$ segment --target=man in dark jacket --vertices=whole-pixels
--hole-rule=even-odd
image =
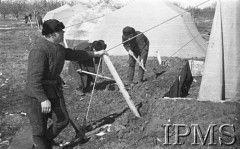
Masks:
[[[52,19],[44,22],[42,32],[43,38],[39,39],[35,45],[32,49],[29,54],[28,63],[27,82],[25,88],[25,94],[27,115],[28,115],[33,132],[33,139],[34,143],[33,147],[39,149],[47,149],[51,148],[55,137],[67,126],[69,122],[69,118],[64,99],[63,95],[62,86],[62,80],[60,76],[64,65],[64,60],[70,60],[74,61],[90,59],[94,57],[100,57],[107,52],[103,50],[96,52],[89,52],[78,50],[79,51],[66,48],[59,44],[59,43],[63,41],[63,37],[64,33],[63,29],[65,28],[62,22],[57,21],[59,20]],[[47,122],[48,118],[52,118],[52,124],[47,129]]]
[[[28,15],[30,20],[32,20],[32,14],[30,12],[29,15]]]
[[[129,63],[128,72],[128,82],[125,84],[133,86],[133,80],[135,69],[136,60],[133,57],[133,55],[137,58],[140,63],[145,67],[146,62],[147,60],[149,48],[149,41],[147,37],[142,33],[138,31],[135,31],[135,29],[131,27],[128,26],[123,29],[122,41],[126,43],[123,43],[124,48],[126,49],[129,54],[129,58],[128,63]],[[139,65],[138,79],[138,83],[142,83],[143,81],[144,74],[144,70]],[[131,39],[132,38],[134,39]],[[130,39],[132,40],[129,40]],[[130,41],[127,41],[128,40]]]
[[[36,18],[38,29],[42,29],[41,28],[43,24],[42,18],[39,12],[36,13]]]
[[[25,14],[24,18],[25,22],[26,26],[28,22],[28,15]]]
[[[82,70],[96,74],[97,69],[100,59],[99,57],[95,57],[97,58],[87,60],[75,61],[70,62],[68,70],[69,70],[69,74],[75,79],[78,85],[78,86],[76,89],[76,94],[82,96],[86,95],[84,94],[91,91],[91,83],[94,83],[95,79],[95,76],[87,74],[83,72],[78,72],[75,70]],[[94,51],[98,51],[102,49],[106,49],[106,45],[104,41],[102,40],[98,40],[100,41],[94,41],[93,43],[89,43],[87,42],[81,43],[74,48],[75,50]],[[100,66],[101,68],[101,64],[100,62]]]

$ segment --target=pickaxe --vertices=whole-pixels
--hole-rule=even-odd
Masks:
[[[96,76],[107,79],[111,80],[115,80],[113,79],[112,78],[100,75],[97,75],[97,74],[86,71],[80,69],[76,70],[81,73],[83,73]]]

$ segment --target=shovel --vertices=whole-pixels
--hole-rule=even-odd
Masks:
[[[69,121],[72,126],[74,129],[76,133],[76,134],[75,138],[79,138],[80,140],[85,138],[85,128],[86,126],[81,127],[80,129],[76,126],[72,119],[69,120]]]
[[[143,66],[143,62],[142,64],[133,54],[130,54],[136,61],[139,65],[141,67],[143,67],[141,68],[145,71],[147,71],[145,67]]]

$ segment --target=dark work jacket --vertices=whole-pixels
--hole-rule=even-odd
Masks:
[[[141,56],[141,59],[143,59],[146,54],[147,52],[148,54],[149,48],[149,41],[147,37],[143,34],[140,33],[142,32],[136,31],[136,35],[135,36],[139,34],[142,34],[138,36],[129,41],[128,41],[125,43],[123,43],[124,49],[125,48],[128,52],[128,50],[132,50],[137,56]],[[122,41],[125,42],[124,41],[128,40],[128,39],[129,37],[123,35],[122,37]]]
[[[84,87],[88,86],[87,85],[87,80],[77,80],[82,78],[78,78],[85,75],[93,78],[90,80],[93,80],[96,78],[94,76],[85,74],[86,73],[82,73],[80,77],[75,70],[79,69],[93,73],[96,73],[95,66],[99,66],[96,64],[98,64],[100,59],[99,57],[95,57],[97,58],[87,60],[73,61],[70,62],[69,67],[69,75],[70,75],[76,79],[79,83],[80,84]],[[74,50],[92,51],[93,51],[92,47],[92,43],[90,43],[84,42],[86,43],[81,43],[75,47],[74,46]],[[84,76],[82,79],[85,78]]]
[[[95,73],[95,65],[93,64],[98,64],[97,61],[98,63],[100,58],[98,56],[97,58],[85,60],[81,60],[73,62],[72,62],[75,68],[75,70],[80,68],[80,69],[94,73]],[[74,46],[74,50],[92,51],[93,51],[92,46],[91,48],[92,44],[93,43],[82,43],[80,44],[75,47]]]
[[[38,25],[42,25],[43,24],[42,17],[39,15],[37,15],[36,18]]]
[[[61,84],[62,86],[62,80],[59,74],[62,72],[65,60],[77,61],[78,60],[86,60],[94,57],[94,52],[89,52],[78,50],[74,50],[67,48],[65,48],[61,45],[52,43],[46,40],[41,38],[36,44],[30,52],[28,59],[28,63],[27,82],[25,88],[25,95],[38,99],[39,102],[49,99],[53,98],[57,98],[62,95]]]

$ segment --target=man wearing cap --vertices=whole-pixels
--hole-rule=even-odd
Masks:
[[[25,14],[24,18],[25,22],[26,26],[28,22],[28,15]]]
[[[65,101],[63,96],[62,85],[62,80],[59,74],[62,72],[65,60],[69,60],[74,61],[91,59],[94,57],[100,57],[104,54],[108,54],[103,50],[95,52],[88,52],[80,50],[74,50],[67,48],[65,48],[60,44],[63,40],[64,33],[63,29],[65,28],[62,22],[54,19],[44,21],[43,25],[42,32],[43,37],[38,40],[31,50],[29,54],[28,62],[27,81],[25,88],[26,110],[32,127],[34,146],[33,144],[33,148],[40,149],[51,149],[54,142],[54,138],[67,126],[69,122],[69,118],[68,113],[66,109]],[[52,118],[52,123],[47,129],[47,124],[48,118]]]
[[[129,85],[133,86],[133,80],[135,69],[136,60],[135,60],[133,56],[135,56],[141,64],[145,67],[146,62],[147,60],[149,48],[149,41],[147,37],[142,33],[139,31],[134,31],[136,30],[132,27],[126,26],[123,30],[122,41],[124,42],[123,45],[129,54],[129,58],[128,61],[129,65],[128,70],[128,80],[126,84],[127,86]],[[144,74],[144,70],[139,66],[138,78],[138,82],[140,85],[143,81]]]
[[[69,74],[77,81],[78,86],[76,90],[76,94],[82,96],[91,91],[91,83],[94,83],[95,78],[96,77],[82,72],[78,72],[75,70],[82,70],[93,73],[96,73],[97,69],[100,59],[99,57],[95,57],[97,58],[87,60],[75,61],[70,62],[68,70],[69,70]],[[103,40],[99,40],[97,41],[92,42],[94,43],[89,43],[87,42],[81,43],[74,48],[75,50],[94,51],[98,51],[102,49],[106,49],[106,45],[107,46]]]
[[[37,23],[38,29],[42,29],[41,28],[43,24],[42,18],[39,11],[38,13],[37,11],[36,16],[36,18],[35,16]]]

